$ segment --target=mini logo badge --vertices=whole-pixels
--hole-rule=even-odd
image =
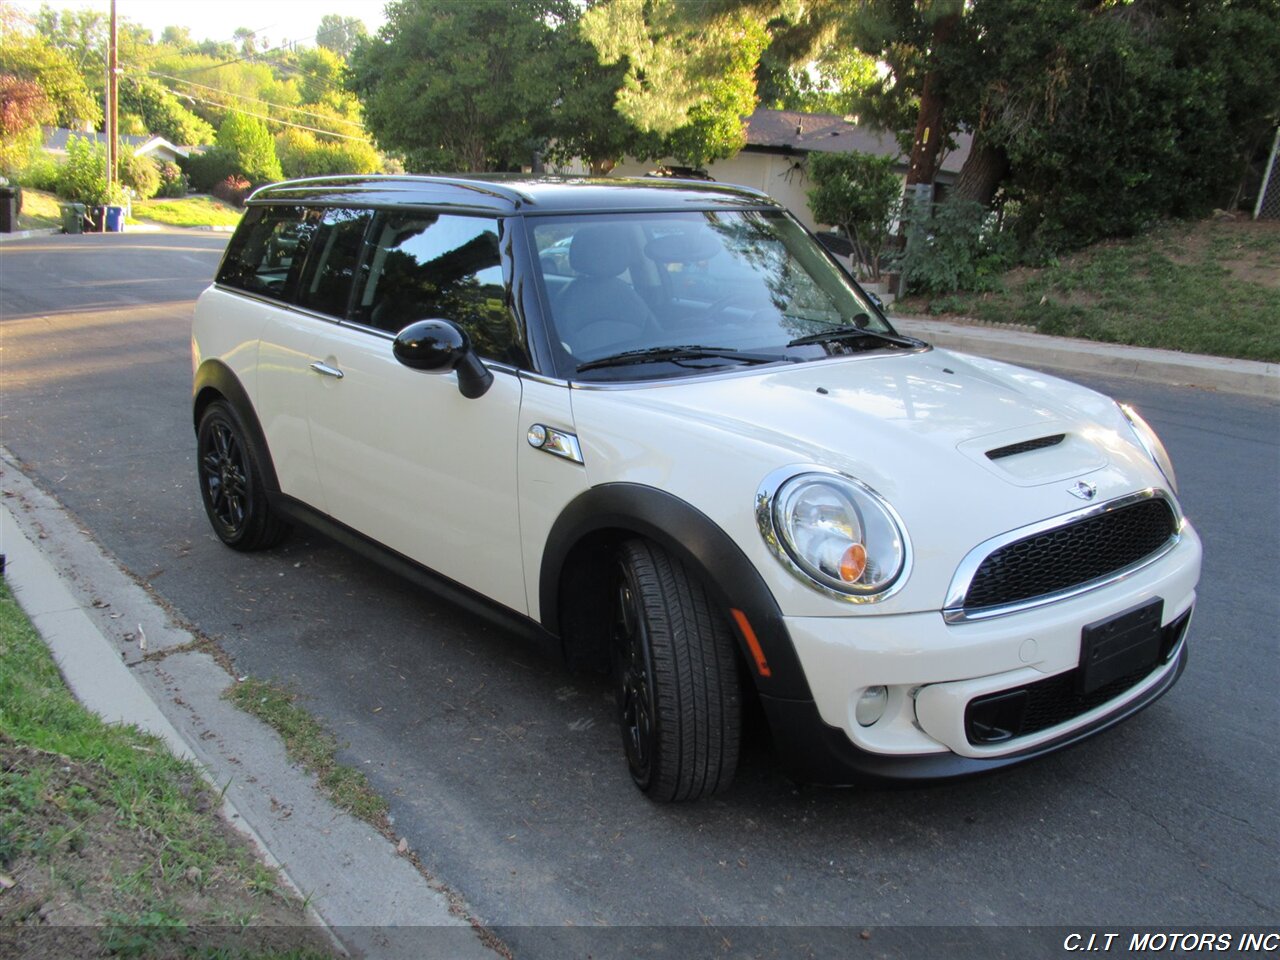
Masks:
[[[1096,494],[1096,487],[1092,484],[1084,481],[1080,481],[1068,488],[1068,492],[1077,498],[1088,501],[1093,499]]]

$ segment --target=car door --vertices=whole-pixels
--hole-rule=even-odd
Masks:
[[[401,554],[523,613],[526,609],[517,502],[516,463],[521,384],[512,361],[522,350],[508,297],[510,265],[502,263],[502,224],[496,219],[416,212],[381,214],[372,226],[348,320],[314,342],[310,362],[317,366],[307,394],[311,441],[328,512],[333,518]],[[451,319],[465,331],[496,374],[492,386],[482,397],[467,400],[459,391],[455,374],[417,371],[400,364],[391,352],[395,333],[413,321],[429,318]]]
[[[254,335],[239,337],[236,346],[217,351],[243,380],[264,433],[281,492],[324,511],[324,504],[315,465],[306,410],[306,390],[312,375],[307,368],[313,342],[321,332],[334,326],[347,307],[344,298],[336,316],[326,318],[296,309],[293,302],[311,239],[324,216],[324,211],[289,204],[251,207],[233,239],[217,279],[218,285],[235,291],[235,306],[226,313],[241,319],[238,325]]]

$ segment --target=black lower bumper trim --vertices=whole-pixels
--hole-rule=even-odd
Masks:
[[[999,769],[1068,747],[1115,725],[1137,713],[1158,699],[1175,684],[1185,668],[1188,649],[1183,641],[1175,655],[1176,664],[1161,681],[1134,700],[1127,702],[1089,724],[1055,739],[1023,751],[992,758],[968,758],[949,752],[934,754],[891,756],[871,753],[856,747],[842,730],[824,723],[813,700],[787,700],[762,696],[761,701],[769,721],[780,756],[794,778],[802,782],[832,785],[850,785],[870,781],[907,781],[922,782],[951,779]]]

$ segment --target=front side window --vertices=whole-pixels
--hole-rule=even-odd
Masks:
[[[374,228],[366,281],[351,316],[354,321],[393,333],[421,319],[451,319],[469,335],[480,356],[518,365],[522,360],[518,329],[507,299],[500,254],[501,223],[493,219],[428,213],[386,214]]]
[[[296,206],[254,207],[248,210],[229,245],[217,278],[218,283],[241,290],[278,299],[286,299],[293,286],[307,251],[307,242],[315,226],[306,220],[304,208]]]
[[[717,210],[662,213],[619,213],[528,218],[536,261],[550,311],[558,368],[569,379],[624,379],[680,375],[741,363],[795,362],[870,349],[900,349],[913,344],[899,337],[797,222],[780,212],[768,210]]]

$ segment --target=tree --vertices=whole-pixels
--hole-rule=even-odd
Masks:
[[[621,62],[608,66],[601,64],[595,48],[581,35],[580,22],[565,25],[556,31],[553,73],[561,84],[553,110],[551,136],[545,155],[552,162],[566,163],[578,158],[586,160],[593,176],[605,176],[626,155],[640,153],[642,137],[633,124],[615,111],[614,104],[627,66]]]
[[[64,52],[52,46],[41,37],[9,33],[0,46],[0,72],[37,84],[56,111],[56,121],[59,125],[72,128],[99,124],[102,119],[102,108],[97,99],[91,94],[79,72]]]
[[[174,47],[180,50],[184,50],[194,46],[194,41],[187,27],[171,25],[165,27],[161,34],[160,43]]]
[[[367,29],[363,21],[356,17],[345,17],[335,14],[326,14],[321,19],[315,37],[316,43],[321,47],[330,50],[343,60],[348,58],[361,40],[367,38]]]
[[[604,65],[625,62],[626,68],[615,102],[616,111],[650,137],[646,142],[649,156],[672,155],[695,166],[736,153],[745,143],[744,119],[755,107],[755,70],[770,37],[761,18],[746,11],[715,4],[689,5],[670,0],[614,0],[592,7],[582,16],[583,34],[596,46]]]
[[[387,7],[388,19],[375,38],[359,45],[351,56],[349,85],[363,103],[367,125],[383,149],[403,154],[410,169],[482,171],[518,169],[532,159],[535,149],[545,142],[550,126],[550,105],[555,102],[556,78],[549,73],[545,56],[553,42],[554,26],[564,23],[574,10],[569,0],[514,0],[508,3],[453,3],[448,0],[400,0]]]
[[[147,132],[164,137],[174,144],[209,144],[215,141],[215,132],[212,126],[183,106],[169,90],[157,81],[147,77],[127,76],[121,79],[119,90],[120,111],[135,114],[141,118]]]
[[[845,153],[814,153],[809,158],[809,175],[815,186],[808,193],[810,208],[818,222],[837,225],[852,242],[855,257],[864,275],[877,282],[880,277],[880,255],[890,235],[901,196],[900,180],[894,170],[895,158],[852,151]]]
[[[257,118],[233,111],[228,113],[217,133],[217,149],[234,161],[235,169],[256,184],[284,179],[275,148],[275,143],[265,123]]]
[[[32,81],[0,73],[0,175],[14,176],[27,167],[34,151],[38,149],[41,141],[41,124],[50,120],[56,115],[56,111],[39,85]]]

